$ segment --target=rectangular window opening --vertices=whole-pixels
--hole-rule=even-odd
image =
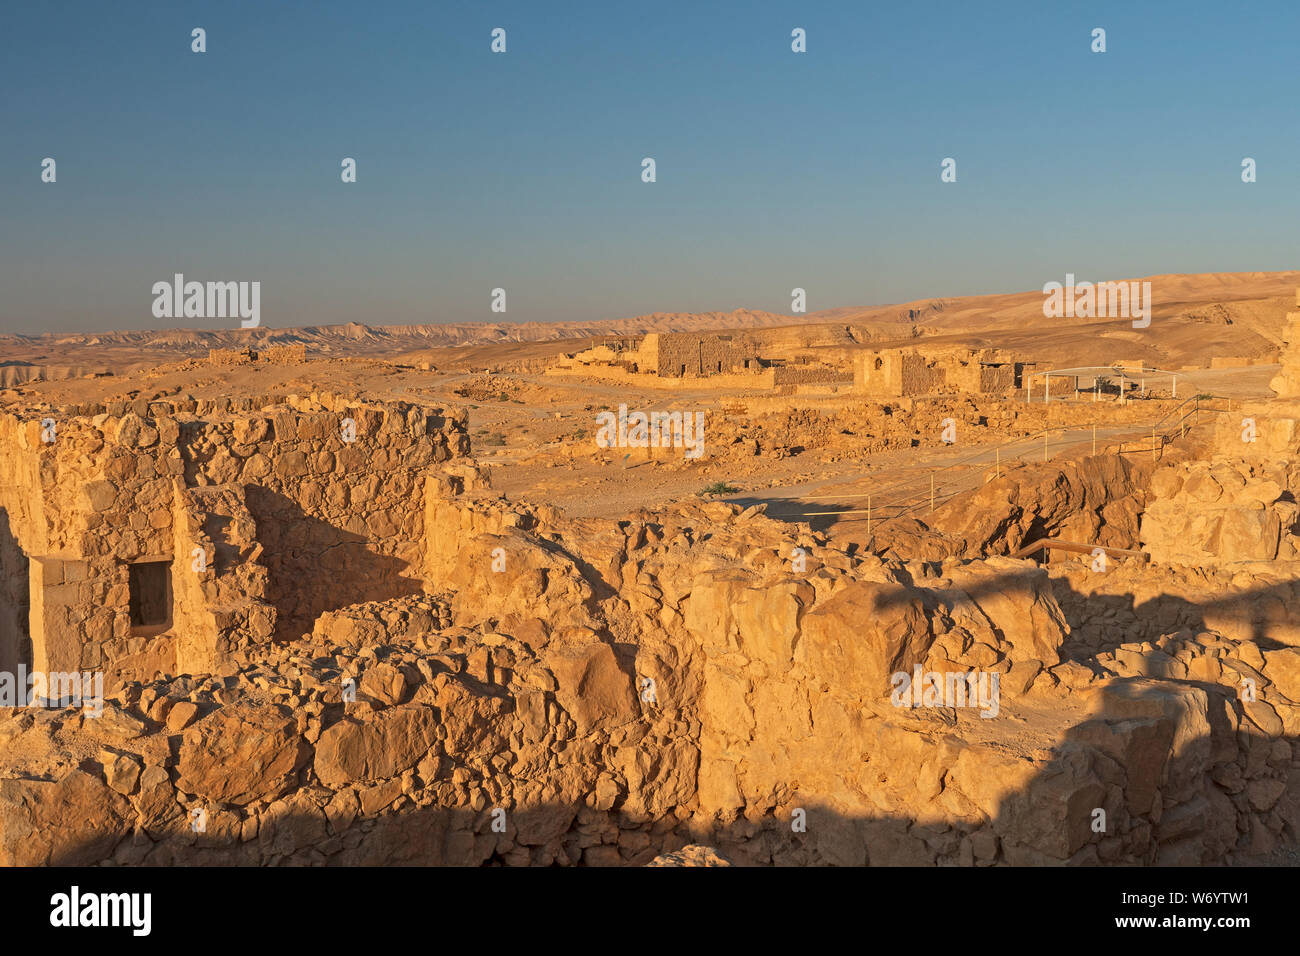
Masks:
[[[146,561],[129,564],[129,599],[130,621],[132,628],[166,629],[172,622],[171,561]]]

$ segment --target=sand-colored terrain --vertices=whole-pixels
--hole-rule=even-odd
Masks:
[[[0,671],[101,675],[100,709],[48,698],[0,715],[0,863],[677,865],[762,864],[1140,865],[1293,862],[1300,839],[1300,574],[1300,272],[1152,277],[1153,321],[1045,319],[1039,290],[785,316],[748,312],[649,316],[595,324],[335,327],[0,338]],[[626,411],[679,416],[660,446],[638,440]]]

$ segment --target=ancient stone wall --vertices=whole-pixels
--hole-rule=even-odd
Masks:
[[[273,638],[278,609],[267,601],[270,570],[261,560],[266,552],[258,539],[257,523],[246,505],[246,486],[238,484],[186,488],[177,483],[174,510],[174,559],[171,578],[174,592],[174,639],[165,642],[175,655],[171,668],[159,666],[160,673],[225,673],[237,653],[245,653]]]
[[[226,349],[210,349],[208,361],[210,365],[219,367],[249,364],[257,362],[272,364],[299,364],[306,361],[306,344],[296,345],[273,346],[262,348],[251,347]]]
[[[243,402],[119,404],[113,408],[37,410],[24,416],[0,415],[0,507],[7,516],[15,559],[37,558],[30,580],[33,660],[51,670],[101,668],[125,676],[170,671],[178,659],[212,668],[230,648],[264,640],[269,619],[278,638],[299,637],[328,608],[419,591],[421,584],[423,473],[429,466],[469,452],[464,416],[405,404],[374,405],[320,393],[313,398],[291,397],[259,409]],[[188,595],[191,555],[176,548],[200,546],[204,525],[215,525],[208,536],[216,546],[224,528],[238,528],[239,540],[227,541],[265,574],[265,584],[245,594],[245,601],[265,601],[276,613],[229,612],[230,598],[215,590],[191,608],[194,614],[215,613],[221,622],[219,640],[190,615],[163,629],[132,620],[133,578],[148,578],[136,564],[172,562],[171,586]],[[235,499],[217,507],[183,491],[233,485]],[[199,633],[178,639],[177,630],[194,626]],[[176,527],[176,516],[186,515],[190,528]]]
[[[920,353],[906,352],[901,355],[897,373],[901,395],[925,395],[939,390],[945,385],[947,369],[935,365]]]
[[[797,364],[776,367],[771,370],[773,386],[846,382],[852,382],[852,373],[827,366]]]
[[[209,349],[208,363],[213,366],[227,366],[247,364],[255,360],[256,351],[250,347],[242,348],[216,349]]]
[[[977,386],[978,392],[982,394],[1000,393],[1015,387],[1017,378],[1014,365],[1010,364],[979,366],[979,378]]]
[[[662,377],[700,377],[759,368],[759,357],[757,347],[740,333],[698,335],[683,333],[661,333],[647,335],[642,342],[641,350],[652,366],[641,371],[651,370]]]
[[[1276,376],[1270,381],[1270,387],[1281,398],[1287,399],[1300,397],[1300,311],[1287,313],[1282,335],[1284,344],[1280,357],[1281,368]],[[1300,310],[1300,289],[1296,290],[1296,305]]]
[[[552,510],[493,499],[471,469],[426,480],[427,573],[448,591],[339,608],[318,618],[307,642],[273,646],[230,681],[201,678],[128,684],[108,702],[105,717],[58,730],[67,714],[0,715],[2,739],[19,738],[28,773],[0,778],[0,863],[523,864],[637,864],[692,843],[707,843],[741,863],[880,865],[1198,864],[1243,851],[1265,852],[1300,826],[1300,779],[1287,736],[1300,730],[1300,652],[1207,634],[1176,633],[1080,655],[1048,573],[1020,560],[910,564],[839,552],[808,532],[723,503],[684,506],[623,521],[573,521]],[[892,675],[919,665],[928,672],[996,672],[1001,688],[995,714],[959,707],[906,708],[891,700]],[[1256,674],[1259,699],[1243,701],[1234,691],[1242,673]],[[196,836],[187,824],[197,809],[206,812],[206,831]],[[1078,621],[1097,610],[1080,594]]]
[[[1154,471],[1148,502],[1142,517],[1141,536],[1144,549],[1159,563],[1198,566],[1220,565],[1248,561],[1295,560],[1300,557],[1300,508],[1291,491],[1300,487],[1300,467],[1218,457],[1211,461],[1182,462]]]
[[[991,350],[946,350],[930,353],[913,349],[889,349],[858,353],[854,358],[854,383],[856,391],[875,396],[900,397],[949,392],[972,394],[999,393],[1014,386],[1017,377],[1014,363],[1005,362]]]
[[[21,662],[30,667],[30,635],[29,626],[30,604],[30,563],[13,533],[8,513],[0,507],[0,673],[6,672],[13,673]]]

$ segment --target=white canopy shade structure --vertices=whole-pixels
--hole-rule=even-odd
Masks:
[[[1172,397],[1177,398],[1177,382],[1179,373],[1148,367],[1136,368],[1131,366],[1114,365],[1110,366],[1086,366],[1035,371],[1030,374],[1026,382],[1026,401],[1032,401],[1033,380],[1041,376],[1043,380],[1043,403],[1050,401],[1050,380],[1052,375],[1074,378],[1077,392],[1079,379],[1091,376],[1093,380],[1094,401],[1097,397],[1100,378],[1118,379],[1120,383],[1120,397],[1123,401],[1126,395],[1125,382],[1137,382],[1144,395],[1147,378],[1169,378],[1172,383]]]

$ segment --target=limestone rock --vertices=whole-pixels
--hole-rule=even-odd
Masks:
[[[296,723],[292,716],[280,708],[268,706],[238,705],[215,712],[183,733],[177,764],[179,789],[209,801],[225,804],[242,805],[279,796],[290,786],[309,755],[309,748],[296,731]]]
[[[656,867],[726,867],[733,864],[711,847],[693,844],[683,847],[679,850],[659,855],[645,866]]]
[[[326,729],[317,743],[314,764],[316,774],[324,785],[333,788],[391,777],[415,765],[435,744],[436,714],[432,709],[417,705],[405,705],[383,711],[364,721],[345,718]]]

